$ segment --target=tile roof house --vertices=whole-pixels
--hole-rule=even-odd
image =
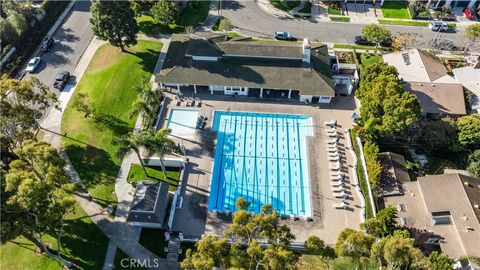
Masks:
[[[466,109],[463,90],[463,86],[447,73],[446,69],[437,57],[425,51],[416,49],[407,50],[383,55],[383,60],[397,69],[400,78],[405,82],[404,89],[416,95],[422,107],[424,115],[446,115],[457,116],[466,114]]]
[[[480,113],[480,57],[473,65],[465,67],[457,68],[452,70],[456,80],[461,84],[467,89],[473,93],[474,95],[472,99],[471,104],[472,109],[478,113]]]
[[[300,43],[294,42],[288,43],[284,42],[280,43],[254,41],[249,38],[228,38],[225,34],[211,33],[198,33],[194,34],[173,34],[162,69],[156,76],[156,81],[164,86],[176,87],[180,92],[182,87],[192,87],[195,94],[202,90],[212,94],[217,93],[264,98],[272,97],[297,100],[314,103],[328,103],[335,94],[333,89],[332,76],[327,46],[319,43],[310,43],[307,39]]]
[[[398,221],[402,226],[420,231],[428,231],[439,238],[427,240],[432,244],[438,244],[443,252],[454,258],[459,258],[463,256],[480,256],[480,182],[474,178],[459,174],[445,174],[441,175],[430,175],[418,178],[417,181],[405,182],[401,184],[404,191],[404,195],[383,197],[385,205],[392,205],[398,208]]]

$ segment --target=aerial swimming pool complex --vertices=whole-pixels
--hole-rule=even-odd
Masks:
[[[251,204],[247,210],[258,213],[262,205],[268,203],[282,215],[290,216],[311,217],[310,185],[307,155],[307,136],[313,136],[312,118],[304,115],[270,114],[243,112],[215,111],[213,121],[212,130],[217,133],[217,143],[215,153],[209,203],[208,207],[210,211],[225,212],[234,212],[236,199],[243,196]]]

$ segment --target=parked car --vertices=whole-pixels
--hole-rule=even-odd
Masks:
[[[450,27],[447,23],[440,21],[431,21],[429,24],[428,28],[433,31],[446,32],[454,32],[456,31],[455,27]]]
[[[468,20],[475,20],[475,12],[471,10],[470,9],[465,7],[463,10],[463,12],[465,16]]]
[[[377,45],[373,42],[368,41],[365,37],[361,36],[355,36],[354,39],[354,43],[358,45],[374,46]],[[385,47],[390,47],[392,42],[392,40],[390,37],[379,42],[379,45]]]
[[[41,61],[40,57],[33,57],[28,63],[28,64],[25,70],[27,72],[33,72],[37,68]]]
[[[292,40],[294,39],[292,35],[288,32],[277,31],[276,33],[275,31],[274,37],[275,39],[282,40]]]
[[[71,74],[67,71],[61,71],[56,75],[55,80],[53,86],[55,88],[61,90],[64,88],[70,78]]]
[[[376,45],[372,42],[368,41],[365,37],[361,36],[355,36],[354,39],[354,43],[358,45],[363,45],[372,46]]]
[[[48,37],[42,42],[40,50],[42,52],[47,52],[51,49],[55,42],[53,38],[49,37]]]

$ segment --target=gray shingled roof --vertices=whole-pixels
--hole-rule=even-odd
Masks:
[[[163,226],[169,202],[169,184],[164,182],[150,182],[142,181],[137,185],[131,206],[129,214],[127,218],[127,222],[132,222],[151,223],[158,224],[158,226]]]
[[[247,41],[235,41],[231,42],[223,42],[217,43],[218,47],[227,55],[249,56],[266,57],[275,57],[294,58],[301,59],[303,54],[303,49],[296,44],[284,44],[286,43],[277,44],[257,42]]]
[[[395,153],[389,152],[384,152],[378,154],[379,159],[382,165],[382,170],[380,184],[382,196],[400,195],[405,194],[401,183],[410,182],[410,177],[406,168],[405,160],[403,156]]]
[[[179,83],[203,85],[214,85],[237,86],[255,88],[272,88],[300,90],[300,94],[304,95],[325,96],[334,96],[327,45],[314,46],[311,51],[311,65],[306,64],[300,59],[284,59],[245,57],[232,57],[224,56],[216,62],[206,61],[195,61],[186,55],[193,54],[190,36],[182,35],[173,35],[162,70],[156,77],[156,82],[171,83]],[[270,57],[274,52],[291,50],[271,45],[272,49],[267,49],[269,45],[259,42],[249,42],[253,44],[247,48],[256,48],[253,46],[261,46],[256,49],[245,49],[245,51],[252,51],[269,53]],[[224,46],[233,42],[220,42],[221,38],[216,38],[216,43],[209,40],[204,44],[211,46],[207,49]],[[297,43],[297,47],[300,52],[300,58],[303,51],[301,45]],[[227,50],[239,49],[238,45],[232,46]],[[197,43],[195,47],[204,52],[203,48],[196,47],[202,43]],[[247,42],[238,41],[242,44]]]

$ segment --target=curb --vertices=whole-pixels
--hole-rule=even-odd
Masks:
[[[48,37],[53,35],[54,33],[60,26],[63,22],[64,20],[70,12],[73,7],[77,1],[78,0],[71,0],[71,2],[60,16],[55,23],[47,33],[45,37]]]

